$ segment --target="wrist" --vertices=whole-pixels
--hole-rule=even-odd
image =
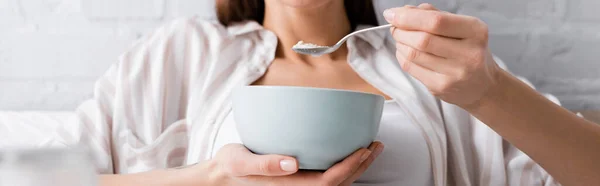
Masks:
[[[496,101],[501,100],[505,91],[509,85],[512,75],[507,72],[501,68],[497,67],[491,78],[492,80],[487,88],[485,92],[478,100],[473,103],[466,105],[458,105],[469,112],[473,113],[491,104]]]
[[[199,185],[222,185],[221,183],[224,179],[225,175],[220,171],[218,169],[218,164],[213,160],[207,160],[193,166],[186,168],[178,170],[179,174],[183,175],[185,181],[179,185],[188,185],[192,186]]]
[[[100,176],[99,185],[102,186],[126,185],[165,186],[186,186],[207,185],[216,186],[221,184],[225,179],[225,175],[221,173],[223,171],[218,171],[218,165],[213,161],[206,161],[199,164],[183,168],[162,169],[132,174],[114,175],[104,175]]]
[[[99,185],[102,186],[128,185],[132,185],[161,186],[180,186],[180,177],[176,171],[164,170],[155,170],[146,172],[127,174],[121,174],[101,175],[99,181]]]

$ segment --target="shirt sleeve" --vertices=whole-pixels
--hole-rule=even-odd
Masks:
[[[536,163],[528,156],[518,149],[505,141],[504,144],[505,148],[504,154],[505,164],[508,182],[510,186],[560,186],[560,184],[555,180],[540,166]]]
[[[183,161],[187,144],[187,129],[185,121],[188,100],[189,78],[194,69],[205,69],[203,60],[207,51],[211,47],[206,47],[208,38],[218,36],[216,29],[211,24],[199,23],[189,19],[181,19],[168,24],[138,41],[96,82],[92,99],[86,101],[77,108],[75,118],[70,122],[58,128],[53,139],[53,146],[82,147],[88,151],[99,173],[106,174],[131,172],[130,170],[140,171],[173,166]],[[203,86],[201,81],[195,86]]]
[[[105,173],[103,174],[113,173],[113,164],[111,155],[112,153],[110,140],[113,121],[114,102],[116,95],[116,90],[115,85],[117,81],[116,75],[117,71],[117,67],[113,65],[108,72],[98,80],[95,86],[94,95],[93,99],[87,100],[76,109],[74,117],[68,122],[58,127],[54,137],[52,138],[53,146],[71,147],[76,146],[84,148],[89,152],[96,167],[99,173]]]
[[[506,170],[506,174],[508,185],[513,186],[560,186],[560,184],[549,175],[546,171],[527,155],[508,142],[503,140],[504,159]],[[556,104],[560,105],[560,102],[557,98],[550,94],[544,94],[545,97]],[[501,68],[508,71],[507,67],[502,60],[494,56],[495,60]],[[526,84],[535,89],[534,85],[524,77],[514,75],[519,79]]]

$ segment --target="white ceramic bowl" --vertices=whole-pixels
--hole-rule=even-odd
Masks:
[[[384,98],[380,95],[350,91],[318,88],[275,86],[245,86],[235,90],[233,94],[233,112],[240,138],[248,149],[257,154],[278,154],[292,156],[298,159],[300,169],[311,170],[325,170],[362,147],[366,148],[373,142],[378,132],[384,103]]]

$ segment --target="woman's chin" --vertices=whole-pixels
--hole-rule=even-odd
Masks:
[[[285,5],[291,7],[304,9],[307,8],[315,8],[320,7],[329,3],[336,1],[343,1],[341,0],[276,0]]]

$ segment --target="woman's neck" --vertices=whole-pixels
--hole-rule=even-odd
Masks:
[[[277,57],[288,58],[302,58],[307,57],[298,54],[291,50],[292,46],[301,41],[327,46],[334,44],[351,31],[351,26],[344,7],[344,1],[338,0],[330,1],[326,4],[321,5],[317,7],[303,8],[299,8],[287,6],[276,0],[265,0],[265,15],[263,23],[264,27],[274,32],[279,37],[279,43],[277,51]],[[339,50],[329,55],[320,56],[324,59],[328,58],[333,59],[346,56],[348,50],[343,46]]]

